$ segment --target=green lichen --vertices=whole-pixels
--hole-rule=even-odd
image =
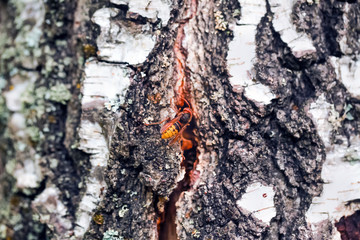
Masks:
[[[27,144],[22,141],[18,141],[20,142],[15,143],[15,148],[18,152],[22,152],[26,150],[27,146]]]
[[[6,231],[7,227],[5,225],[1,224],[0,227],[0,239],[5,239],[6,237]]]
[[[340,113],[336,111],[334,105],[332,105],[329,113],[328,122],[330,122],[332,125],[335,131],[336,131],[342,126],[342,122],[346,119],[350,121],[353,120],[354,120],[354,118],[350,112],[353,107],[351,104],[346,104],[344,107],[344,112],[340,117]]]
[[[343,156],[343,161],[346,161],[351,163],[354,164],[359,161],[360,161],[360,152],[356,149],[348,149],[344,157]]]
[[[42,35],[42,32],[40,28],[36,28],[29,29],[32,28],[28,25],[24,27],[23,27],[21,32],[19,33],[15,39],[15,43],[19,45],[22,45],[28,48],[38,48],[39,46],[40,39]]]
[[[105,102],[104,105],[106,109],[110,111],[111,110],[113,112],[118,112],[116,111],[120,108],[121,104],[120,100],[118,99],[113,99],[108,102]]]
[[[49,161],[49,165],[51,169],[56,169],[59,163],[58,159],[54,158],[50,158]]]
[[[16,161],[13,159],[8,159],[8,160],[5,166],[5,169],[7,173],[12,174],[14,171],[16,167]]]
[[[26,119],[26,124],[29,126],[25,130],[29,138],[32,142],[37,143],[43,139],[43,134],[41,130],[35,125],[42,117],[45,113],[46,109],[45,108],[45,96],[48,91],[46,87],[41,87],[35,88],[34,84],[29,84],[27,88],[20,98],[21,99],[22,107],[21,111],[24,115]]]
[[[50,48],[50,45],[49,47],[48,45],[44,47],[44,53],[47,55],[53,55],[57,52],[55,51],[57,50]]]
[[[49,91],[47,92],[45,97],[50,100],[56,102],[58,102],[64,104],[71,99],[71,94],[70,92],[64,84],[58,84],[56,85],[51,87]]]
[[[67,46],[67,41],[63,40],[58,40],[54,43],[58,46],[63,46],[63,47]]]
[[[66,78],[67,75],[66,72],[62,71],[58,73],[58,76],[61,78]]]
[[[52,57],[48,57],[46,61],[45,67],[42,71],[42,75],[43,73],[46,77],[51,71],[52,73],[53,67],[54,66],[57,64]]]
[[[0,92],[7,84],[7,82],[3,76],[0,76]]]
[[[84,64],[85,60],[85,58],[80,56],[78,59],[78,63],[80,66]]]
[[[0,63],[0,69],[7,71],[9,71],[17,65],[21,65],[26,67],[35,69],[38,64],[37,59],[41,54],[39,51],[39,44],[43,35],[42,24],[45,12],[43,2],[39,1],[32,1],[30,5],[27,0],[10,0],[7,7],[12,10],[10,14],[17,16],[12,23],[13,24],[4,25],[4,30],[0,37],[0,50],[1,54]],[[12,35],[13,29],[16,29],[16,35]],[[36,54],[33,52],[37,51]]]
[[[8,223],[13,226],[17,225],[20,221],[21,223],[22,216],[19,214],[14,214],[13,216],[12,214],[8,220]]]
[[[32,141],[37,143],[37,141],[38,143],[41,139],[42,134],[38,127],[33,126],[29,126],[31,127],[26,128],[26,132],[29,137],[31,140]]]
[[[12,47],[11,47],[4,49],[4,50],[1,55],[3,60],[7,60],[15,56],[16,56],[16,49]]]
[[[8,36],[5,34],[0,34],[0,48],[3,48],[7,43],[8,45],[9,40]]]
[[[242,16],[241,15],[241,10],[239,9],[235,9],[232,15],[233,15],[234,18]]]
[[[40,220],[40,215],[36,213],[33,213],[32,218],[33,220],[39,222]]]
[[[344,110],[344,114],[346,119],[352,121],[350,120],[354,120],[354,118],[351,114],[350,112],[353,107],[351,104],[346,104]]]
[[[1,125],[6,125],[7,120],[9,116],[9,111],[6,106],[5,100],[1,94],[0,97],[0,130],[2,129]]]
[[[45,95],[47,91],[47,88],[43,87],[39,87],[35,89],[35,86],[31,83],[26,90],[22,95],[20,98],[22,103],[22,112],[26,118],[27,124],[31,125],[37,122],[37,120],[41,118],[45,112]]]
[[[118,232],[119,231],[117,231],[110,229],[108,230],[104,233],[103,238],[102,240],[122,240],[124,239],[121,235],[120,237]]]
[[[33,105],[35,102],[34,90],[34,86],[32,84],[30,85],[29,85],[20,98],[21,102],[22,102],[22,106],[23,108],[27,108],[29,105]]]
[[[64,65],[70,65],[72,61],[72,58],[68,57],[65,57],[63,61]]]

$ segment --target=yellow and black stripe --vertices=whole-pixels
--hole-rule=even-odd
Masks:
[[[161,137],[162,139],[166,139],[170,138],[174,136],[180,131],[181,127],[181,126],[179,122],[175,122],[174,124],[169,127],[166,131],[164,131]]]

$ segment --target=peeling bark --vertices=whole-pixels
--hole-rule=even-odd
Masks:
[[[355,230],[358,224],[360,180],[359,98],[360,94],[359,29],[360,6],[356,1],[316,0],[283,1],[279,0],[176,1],[160,0],[60,1],[0,1],[0,87],[1,91],[0,102],[0,239],[295,239],[357,239],[359,232]],[[160,137],[160,126],[147,124],[178,116],[187,107],[194,117],[189,122],[178,119],[177,131],[182,133],[173,145]]]

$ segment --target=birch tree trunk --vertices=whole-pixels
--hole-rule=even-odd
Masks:
[[[0,5],[0,147],[0,239],[167,239],[360,239],[360,145],[359,130],[360,102],[360,5],[357,1],[323,0],[187,0],[181,1],[159,0],[141,0],[77,1],[1,0]],[[174,145],[161,138],[160,125],[147,125],[167,118],[172,119],[187,111],[193,113],[188,125],[180,118],[173,121],[181,133]]]

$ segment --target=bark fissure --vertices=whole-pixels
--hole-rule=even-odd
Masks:
[[[197,150],[198,140],[193,132],[196,128],[196,113],[193,111],[191,122],[185,125],[186,129],[182,132],[182,136],[180,136],[180,146],[182,153],[181,167],[185,169],[185,174],[183,179],[177,183],[177,186],[169,196],[169,201],[165,204],[164,213],[160,214],[163,216],[158,224],[159,238],[161,240],[174,240],[178,239],[176,228],[176,211],[177,207],[176,205],[182,193],[189,190],[194,180],[194,173],[198,159],[198,154]],[[180,107],[184,106],[190,102],[192,106],[186,106],[193,110],[194,108],[191,93],[192,84],[190,72],[186,65],[187,57],[187,50],[183,47],[182,43],[185,37],[184,28],[195,15],[197,8],[197,0],[191,0],[188,2],[189,8],[187,13],[189,16],[180,20],[179,26],[177,30],[177,34],[173,49],[175,54],[176,67],[175,68],[175,74],[176,84],[174,89],[175,95],[175,103],[176,107]]]
[[[181,164],[182,167],[185,168],[185,174],[183,179],[179,182],[178,182],[177,186],[169,196],[169,201],[165,205],[164,212],[161,220],[159,223],[159,240],[177,240],[178,238],[176,230],[176,210],[177,208],[176,203],[178,202],[179,198],[183,192],[188,191],[191,187],[194,179],[194,169],[196,168],[196,164],[198,160],[197,155],[198,157],[197,148],[197,143],[194,136],[192,132],[193,125],[190,125],[187,130],[189,130],[189,134],[186,136],[191,140],[194,145],[191,149],[183,151],[183,160]]]

